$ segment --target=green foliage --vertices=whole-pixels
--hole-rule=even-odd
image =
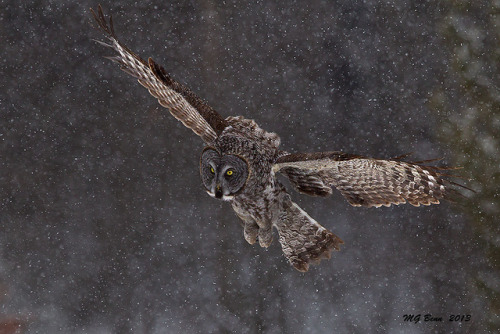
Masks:
[[[441,139],[455,151],[456,164],[464,167],[465,173],[472,180],[468,183],[476,192],[470,201],[464,201],[464,211],[471,217],[479,244],[485,245],[488,264],[484,267],[489,271],[476,274],[476,282],[479,289],[490,302],[490,330],[500,329],[500,286],[497,281],[500,276],[500,241],[499,237],[500,195],[500,79],[500,30],[498,26],[500,19],[500,5],[498,1],[449,1],[449,14],[443,23],[442,32],[453,58],[449,60],[448,71],[443,79],[443,87],[435,91],[431,101],[431,107],[437,112],[441,128],[439,132]]]

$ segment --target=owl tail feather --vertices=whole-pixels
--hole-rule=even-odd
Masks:
[[[280,241],[284,255],[297,270],[303,272],[307,271],[310,263],[317,264],[322,258],[330,259],[332,249],[340,250],[340,245],[344,243],[341,239],[318,223],[296,204],[290,200],[286,200],[282,212],[277,222],[274,224],[278,231]]]

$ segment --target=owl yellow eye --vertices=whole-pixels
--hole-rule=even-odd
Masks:
[[[233,175],[233,171],[232,170],[228,170],[226,173],[227,176],[229,176]]]
[[[210,172],[213,174],[215,174],[215,171],[213,167],[210,167]]]

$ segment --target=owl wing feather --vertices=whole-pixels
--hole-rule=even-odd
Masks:
[[[423,205],[438,204],[441,199],[449,199],[451,195],[457,193],[453,186],[462,186],[446,179],[447,175],[440,172],[441,168],[402,161],[397,158],[390,160],[375,159],[341,152],[319,152],[315,153],[304,153],[290,154],[279,157],[273,167],[274,172],[280,172],[286,176],[299,192],[317,196],[329,196],[332,192],[332,187],[336,187],[352,206],[376,207],[402,204],[407,202],[415,206]]]
[[[105,57],[121,65],[123,71],[136,78],[141,85],[148,89],[151,95],[157,98],[160,105],[169,109],[172,115],[202,138],[206,143],[211,144],[224,129],[228,123],[212,108],[185,86],[176,81],[160,66],[153,59],[149,58],[147,62],[134,53],[118,40],[114,31],[113,24],[111,16],[109,16],[109,24],[103,13],[101,5],[98,5],[97,13],[91,9],[91,12],[100,30],[103,31],[111,43],[97,42],[116,51],[119,55],[112,57]]]

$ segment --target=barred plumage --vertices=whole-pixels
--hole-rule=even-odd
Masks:
[[[286,155],[278,159],[274,169],[286,175],[298,191],[317,196],[327,196],[331,194],[331,187],[337,188],[352,206],[378,207],[403,204],[407,202],[415,206],[435,204],[439,204],[441,199],[447,198],[456,191],[445,186],[446,181],[436,167],[428,166],[397,160],[386,160],[369,158],[337,152],[306,153]]]

